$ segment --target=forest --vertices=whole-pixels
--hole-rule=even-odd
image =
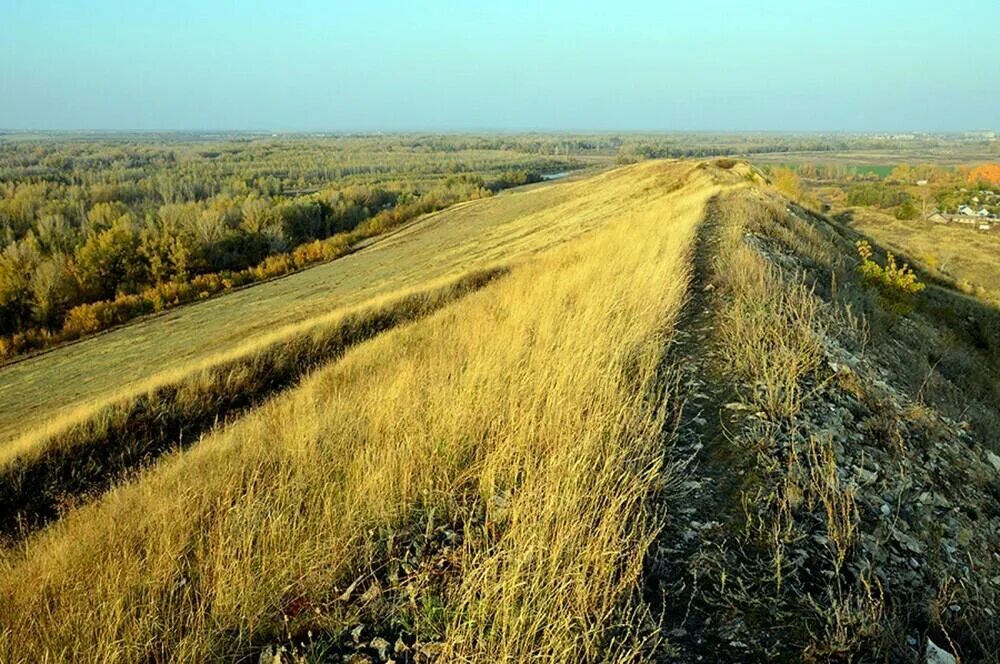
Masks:
[[[0,360],[97,332],[136,318],[345,255],[361,242],[420,215],[462,201],[491,195],[502,189],[541,180],[544,174],[578,168],[584,163],[555,155],[561,148],[533,140],[420,139],[413,137],[191,137],[163,136],[0,138]],[[573,143],[561,151],[594,149],[593,145]]]

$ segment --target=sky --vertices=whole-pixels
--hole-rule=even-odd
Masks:
[[[0,128],[45,130],[501,131],[940,131],[1000,128],[1000,0],[840,0],[702,1],[472,0],[245,1],[241,0],[0,0]]]

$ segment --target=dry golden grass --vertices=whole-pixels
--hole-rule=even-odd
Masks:
[[[453,279],[465,273],[522,258],[586,232],[605,222],[618,203],[613,197],[627,181],[628,173],[617,172],[583,180],[555,182],[462,204],[423,217],[374,241],[354,254],[221,297],[180,307],[161,314],[0,368],[0,446],[74,410],[136,388],[164,372],[184,372],[257,337],[267,337],[277,329],[308,322],[318,315],[361,305],[368,301],[441,279]]]
[[[464,538],[450,575],[439,584],[398,583],[415,593],[394,606],[396,620],[422,626],[422,638],[443,640],[441,659],[456,661],[622,661],[642,658],[643,635],[631,631],[636,584],[646,544],[656,528],[647,500],[669,480],[662,435],[667,379],[661,361],[685,293],[693,232],[716,185],[692,166],[652,163],[630,167],[590,183],[604,201],[605,227],[515,268],[510,275],[417,323],[403,326],[363,344],[291,391],[185,452],[163,458],[157,467],[68,516],[0,559],[0,661],[226,661],[290,634],[340,635],[381,593],[378,576],[397,552],[396,534],[450,522]]]
[[[227,354],[209,358],[186,371],[167,372],[112,399],[76,411],[0,450],[0,535],[18,537],[56,517],[61,507],[85,495],[97,494],[131,470],[167,451],[196,441],[201,432],[288,387],[311,370],[343,354],[348,348],[391,328],[417,319],[483,286],[506,272],[501,268],[477,271],[451,282],[428,284],[427,289],[384,296],[362,307],[320,316],[304,324],[293,325],[245,344]]]
[[[773,416],[790,417],[797,412],[802,395],[801,379],[815,369],[822,356],[822,347],[817,336],[820,329],[817,300],[801,282],[786,279],[745,241],[744,234],[747,227],[775,212],[763,202],[740,191],[728,200],[724,208],[728,218],[723,234],[716,272],[732,298],[720,314],[720,335],[726,363],[752,386],[751,401]]]

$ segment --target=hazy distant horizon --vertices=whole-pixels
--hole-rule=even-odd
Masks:
[[[947,12],[933,2],[844,3],[834,7],[779,0],[771,3],[724,0],[708,8],[647,1],[600,3],[515,1],[478,7],[452,0],[415,3],[387,0],[358,4],[305,0],[294,3],[101,0],[90,2],[0,0],[0,126],[16,131],[388,133],[667,132],[748,133],[771,131],[786,133],[946,133],[996,129],[1000,113],[1000,67],[990,66],[1000,55],[994,29],[1000,22],[1000,3],[975,0],[953,3]]]
[[[310,137],[314,136],[339,137],[377,136],[381,135],[490,136],[523,136],[527,135],[552,136],[606,136],[610,135],[633,136],[811,136],[820,137],[843,136],[912,136],[917,137],[954,136],[992,132],[1000,141],[1000,130],[989,127],[972,127],[938,131],[926,131],[902,129],[890,129],[869,131],[753,129],[744,130],[680,129],[613,129],[477,128],[455,129],[310,129],[290,130],[270,128],[229,129],[225,128],[185,128],[139,129],[117,128],[63,129],[0,127],[0,136],[20,135],[87,136],[91,135],[152,136],[177,135],[210,136],[217,135]]]

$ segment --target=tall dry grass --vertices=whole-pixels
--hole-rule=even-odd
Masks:
[[[27,435],[0,449],[0,537],[15,538],[54,519],[66,503],[105,489],[127,472],[169,450],[195,441],[202,432],[220,421],[260,402],[302,377],[310,370],[341,355],[347,349],[388,329],[420,318],[477,289],[506,272],[504,267],[476,271],[447,283],[430,285],[423,290],[388,294],[364,306],[320,316],[305,323],[294,325],[250,342],[221,357],[211,357],[183,369],[163,374],[106,402],[85,407],[39,431]]]
[[[439,658],[452,661],[625,661],[642,659],[648,636],[634,631],[635,593],[644,550],[656,528],[648,500],[670,480],[671,467],[664,464],[663,427],[669,380],[661,359],[684,298],[694,229],[715,186],[688,165],[643,164],[630,169],[634,177],[603,183],[621,188],[614,223],[517,267],[509,276],[430,316],[360,345],[301,385],[183,453],[171,455],[135,482],[113,489],[96,504],[81,508],[0,559],[0,661],[228,661],[291,635],[336,641],[371,613],[426,640],[440,641]],[[385,573],[418,532],[440,532],[439,523],[458,541],[427,584],[407,567],[395,581]]]
[[[772,415],[787,418],[797,414],[803,396],[801,380],[816,368],[824,355],[818,335],[822,328],[818,301],[801,281],[783,276],[775,265],[769,263],[747,243],[743,233],[764,223],[776,212],[769,205],[742,190],[728,196],[722,207],[726,217],[715,271],[729,298],[720,313],[719,332],[724,359],[730,368],[751,385],[747,399]]]

